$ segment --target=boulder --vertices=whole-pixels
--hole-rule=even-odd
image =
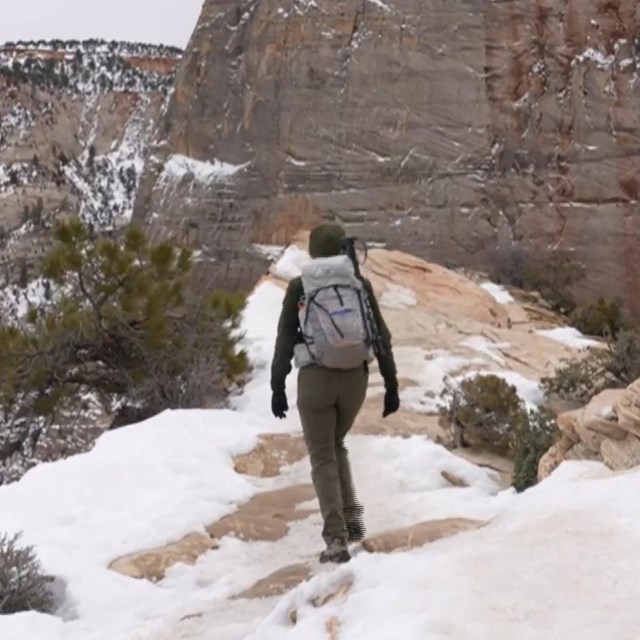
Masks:
[[[621,429],[640,438],[640,379],[634,382],[628,387],[615,404],[615,412],[617,416],[617,423]]]
[[[630,434],[623,440],[606,439],[602,442],[601,449],[602,456],[606,465],[610,468],[617,471],[630,469],[640,465],[640,439]]]
[[[625,389],[608,389],[595,396],[584,409],[581,418],[581,422],[584,428],[591,431],[613,439],[624,439],[627,433],[624,427],[620,422],[617,410],[618,403],[623,399],[626,393]]]
[[[569,451],[575,446],[575,442],[564,433],[559,440],[542,456],[539,462],[537,478],[541,481],[548,477],[566,458]]]

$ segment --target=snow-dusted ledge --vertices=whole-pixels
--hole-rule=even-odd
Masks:
[[[226,182],[234,178],[237,173],[249,166],[250,162],[239,165],[235,165],[215,159],[210,162],[201,161],[190,157],[179,154],[172,154],[168,159],[164,167],[162,178],[174,180],[183,178],[184,176],[191,175],[195,181],[204,183],[220,181]]]

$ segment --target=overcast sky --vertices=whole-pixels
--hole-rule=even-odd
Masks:
[[[79,39],[98,38],[158,43],[185,47],[194,29],[204,0],[0,0],[0,43],[24,39]]]

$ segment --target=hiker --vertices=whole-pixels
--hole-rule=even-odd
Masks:
[[[363,509],[357,500],[344,440],[365,400],[371,360],[377,359],[385,387],[382,418],[399,410],[398,384],[390,334],[382,317],[371,284],[361,276],[353,244],[339,225],[321,224],[311,231],[309,242],[310,263],[302,269],[302,276],[290,281],[283,301],[271,371],[272,413],[281,420],[289,409],[284,383],[292,368],[292,357],[298,369],[298,408],[312,469],[312,478],[324,523],[322,533],[326,546],[320,555],[320,562],[347,562],[350,558],[348,543],[364,539]]]

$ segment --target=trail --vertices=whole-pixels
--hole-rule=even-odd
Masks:
[[[374,364],[367,401],[347,441],[359,500],[364,504],[368,538],[395,529],[448,518],[465,518],[486,523],[507,508],[516,496],[508,488],[509,462],[495,457],[458,451],[466,460],[436,443],[443,437],[435,412],[437,397],[446,375],[463,375],[469,371],[490,370],[508,375],[527,399],[535,400],[537,376],[581,345],[564,345],[538,333],[527,312],[502,290],[495,292],[434,266],[425,274],[424,263],[403,255],[374,250],[367,274],[381,293],[382,310],[393,333],[403,399],[402,411],[386,420],[381,417],[383,389]],[[194,584],[202,606],[193,605],[187,616],[160,632],[148,636],[148,640],[176,638],[187,640],[261,640],[251,635],[281,599],[282,595],[313,576],[337,570],[336,566],[320,566],[316,558],[322,548],[321,520],[310,482],[310,465],[300,438],[300,428],[295,405],[296,384],[294,371],[287,381],[291,410],[286,422],[272,440],[267,439],[236,468],[246,472],[258,495],[289,488],[296,495],[305,486],[312,499],[296,504],[292,497],[269,508],[280,532],[274,535],[273,527],[256,526],[256,512],[239,505],[234,530],[220,540],[219,548],[202,555],[194,566],[176,566],[166,571],[165,588],[178,591],[181,598],[194,600]],[[274,267],[275,278],[267,279],[254,298],[254,308],[246,311],[246,340],[256,368],[253,378],[235,405],[238,411],[264,413],[269,405],[268,372],[283,283],[297,274],[298,264],[307,259],[300,247],[307,241],[303,238]],[[365,552],[353,557],[348,566],[354,568],[369,555]],[[512,371],[503,369],[507,361],[517,367]],[[297,511],[307,512],[303,518],[291,517]],[[219,529],[219,522],[206,529]]]

